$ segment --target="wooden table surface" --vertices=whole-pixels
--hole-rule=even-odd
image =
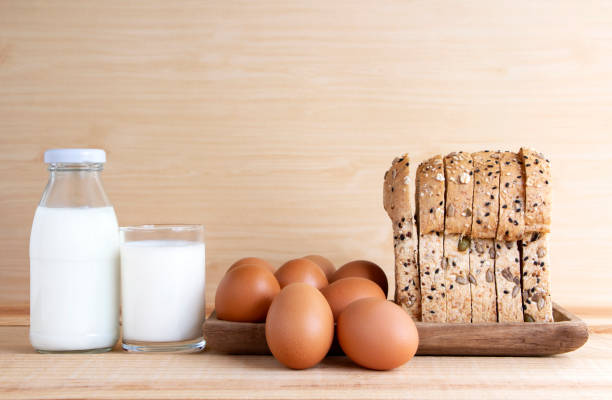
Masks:
[[[612,395],[612,319],[610,315],[588,315],[584,318],[590,326],[590,339],[582,348],[567,354],[550,357],[435,357],[419,356],[398,369],[384,372],[366,370],[356,366],[345,357],[329,357],[314,368],[298,371],[288,370],[270,356],[228,356],[207,351],[196,354],[128,354],[117,348],[109,353],[93,355],[44,355],[35,353],[28,343],[28,326],[0,325],[0,398],[20,399],[91,398],[113,399],[142,397],[149,398],[300,398],[405,398],[431,399],[520,398],[594,398],[609,399]]]

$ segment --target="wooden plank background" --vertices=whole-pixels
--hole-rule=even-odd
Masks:
[[[0,311],[18,313],[28,311],[28,240],[33,214],[48,177],[41,156],[47,148],[86,146],[105,148],[109,158],[103,181],[122,225],[148,223],[204,223],[207,230],[208,300],[214,299],[214,289],[228,263],[241,256],[261,256],[276,264],[312,252],[330,257],[337,264],[362,257],[380,263],[392,278],[392,230],[382,207],[382,176],[394,156],[408,151],[415,162],[439,152],[534,146],[552,158],[554,179],[553,298],[577,313],[612,309],[610,254],[612,215],[609,204],[612,191],[612,6],[609,2],[564,0],[504,2],[472,1],[189,1],[106,2],[0,0]]]

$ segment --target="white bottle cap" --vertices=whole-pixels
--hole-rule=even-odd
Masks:
[[[106,163],[106,154],[104,150],[100,149],[93,149],[81,148],[79,149],[55,149],[47,150],[44,154],[44,162],[47,163]]]

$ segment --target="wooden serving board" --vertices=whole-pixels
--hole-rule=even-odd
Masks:
[[[494,356],[542,356],[566,353],[577,349],[586,343],[588,336],[588,326],[579,318],[558,305],[554,304],[554,323],[514,323],[448,324],[416,322],[419,335],[419,344],[417,355],[471,355]],[[204,335],[207,342],[206,346],[214,351],[229,354],[270,354],[265,337],[265,323],[252,323],[234,322],[218,320],[214,311],[204,324]],[[342,352],[335,339],[329,355],[341,355]]]

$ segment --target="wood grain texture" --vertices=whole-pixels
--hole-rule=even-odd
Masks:
[[[560,306],[555,305],[555,323],[468,323],[456,324],[421,322],[416,322],[419,338],[419,346],[416,355],[467,355],[490,356],[539,356],[561,354],[576,350],[586,343],[589,335],[587,325],[580,319]],[[209,348],[216,352],[231,354],[271,354],[265,340],[265,323],[244,323],[219,320],[214,312],[206,321],[203,330]],[[343,354],[335,338],[329,353],[333,355]]]
[[[612,388],[612,334],[594,334],[585,346],[572,353],[551,357],[443,357],[419,356],[397,369],[384,372],[366,370],[358,367],[345,357],[329,357],[313,368],[300,371],[287,369],[270,356],[229,356],[208,351],[201,354],[128,354],[119,350],[97,355],[36,355],[28,344],[26,327],[0,327],[0,398],[21,399],[89,398],[96,399],[151,398],[210,398],[301,399],[310,398],[333,399],[366,399],[381,398],[426,399],[523,398],[527,394],[533,398],[559,399],[576,398],[608,398]]]
[[[576,2],[572,0],[503,2],[387,1],[198,1],[96,2],[84,1],[1,1],[0,13],[0,306],[24,308],[28,302],[28,237],[34,211],[47,179],[41,157],[45,149],[61,146],[100,146],[109,152],[104,182],[122,225],[146,223],[204,223],[207,229],[209,303],[224,270],[239,256],[262,256],[277,265],[288,259],[311,253],[323,254],[339,265],[353,259],[371,259],[384,267],[390,279],[393,275],[392,233],[383,209],[380,190],[383,173],[394,156],[408,151],[415,163],[433,155],[462,150],[537,148],[549,156],[553,162],[554,204],[551,242],[553,299],[571,309],[612,308],[609,267],[612,215],[608,204],[612,193],[612,46],[612,7],[605,1]]]

